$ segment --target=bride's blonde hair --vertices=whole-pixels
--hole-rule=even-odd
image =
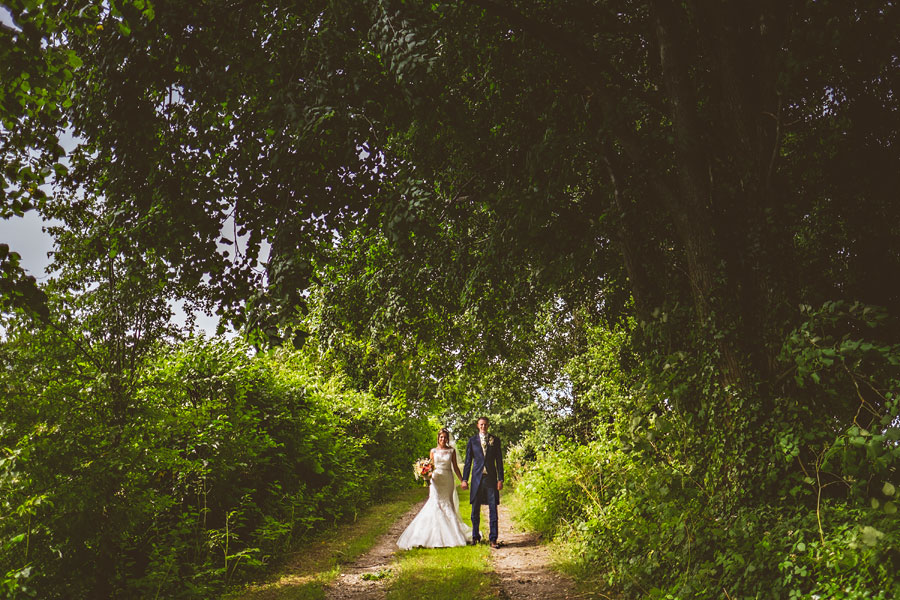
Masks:
[[[451,434],[450,434],[449,430],[445,428],[442,428],[438,431],[437,436],[437,443],[439,448],[440,446],[440,438],[441,434],[446,434],[447,438],[447,447],[450,447]]]

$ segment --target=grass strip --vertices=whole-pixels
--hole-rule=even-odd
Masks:
[[[438,598],[442,600],[476,600],[494,598],[496,594],[492,588],[492,572],[489,547],[484,545],[451,548],[415,549],[399,553],[398,559],[393,568],[394,575],[387,593],[387,600],[417,600],[423,598]],[[460,494],[460,514],[464,521],[470,525],[470,508],[467,491]],[[486,526],[487,510],[483,509],[482,525]]]
[[[324,598],[324,587],[339,575],[341,564],[351,562],[374,546],[376,539],[390,529],[391,525],[415,503],[423,499],[427,493],[426,488],[414,488],[403,492],[392,499],[367,509],[355,522],[341,525],[326,532],[289,554],[271,582],[252,585],[244,589],[230,593],[225,598],[229,600],[320,600]]]

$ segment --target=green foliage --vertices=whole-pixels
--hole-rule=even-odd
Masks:
[[[890,590],[896,508],[900,262],[896,47],[870,39],[898,40],[898,5],[884,0],[846,8],[839,2],[722,3],[354,0],[245,4],[228,11],[212,3],[169,0],[80,3],[7,1],[13,25],[0,27],[0,219],[34,208],[65,223],[55,230],[59,276],[42,290],[22,271],[17,254],[0,245],[0,309],[42,317],[38,332],[12,318],[4,353],[4,504],[1,572],[11,592],[109,596],[118,590],[198,595],[256,569],[277,545],[349,513],[396,468],[432,444],[398,435],[401,421],[439,413],[459,431],[482,412],[492,416],[530,495],[528,514],[543,531],[569,534],[586,565],[607,565],[611,583],[632,595],[687,596],[843,593],[846,588]],[[173,340],[170,303],[186,299],[241,325],[259,349],[292,340],[307,353],[250,357],[248,349],[195,341],[150,360],[155,344]],[[63,162],[60,131],[75,132],[75,148]],[[51,198],[40,187],[52,177],[57,187]]]
[[[11,252],[7,244],[0,244],[0,307],[4,312],[23,311],[40,316],[46,319],[48,315],[45,293],[37,286],[35,278],[27,275],[20,265],[21,256],[15,252]]]
[[[888,306],[898,298],[895,184],[897,151],[890,138],[897,116],[890,47],[861,50],[868,35],[896,38],[896,5],[875,1],[849,14],[830,3],[778,3],[731,12],[715,5],[604,1],[437,2],[376,0],[245,6],[229,12],[201,3],[135,0],[112,5],[8,2],[14,27],[5,27],[2,118],[12,140],[4,148],[6,197],[26,195],[53,172],[62,193],[37,205],[47,214],[85,193],[108,208],[118,234],[172,268],[171,279],[205,297],[220,314],[280,343],[280,325],[294,325],[337,240],[362,239],[373,248],[366,281],[392,293],[381,314],[405,332],[445,335],[456,318],[480,329],[463,341],[495,358],[515,349],[515,327],[543,303],[561,298],[572,307],[590,305],[614,318],[678,307],[690,327],[718,337],[719,365],[736,384],[767,372],[799,301],[818,303],[841,294]],[[66,166],[59,164],[58,133],[70,127],[79,137]],[[679,318],[668,327],[673,338],[683,335]],[[26,209],[21,203],[0,217]]]
[[[194,337],[175,347],[161,346],[141,369],[127,423],[112,428],[92,397],[101,391],[82,386],[40,349],[25,351],[42,340],[20,336],[2,347],[16,369],[3,373],[5,426],[1,444],[9,449],[3,459],[2,551],[0,557],[5,584],[13,595],[35,593],[42,597],[207,597],[232,582],[257,574],[270,559],[328,524],[354,517],[361,508],[408,478],[409,458],[432,444],[430,428],[409,422],[401,408],[346,389],[337,377],[323,378],[315,373],[315,365],[302,356],[286,351],[254,355],[246,345]],[[54,381],[23,380],[16,374],[44,368],[56,374]]]
[[[824,542],[818,537],[816,509],[802,504],[759,500],[757,505],[746,503],[724,512],[718,505],[726,498],[708,496],[680,471],[627,454],[598,442],[585,447],[557,449],[544,455],[516,484],[526,524],[562,539],[578,573],[634,598],[719,598],[724,588],[732,598],[771,597],[804,597],[891,598],[900,590],[896,575],[896,543],[900,530],[896,518],[834,500],[821,507],[827,516]]]
[[[703,389],[686,378],[705,381],[688,356],[665,356],[666,369],[648,373],[630,360],[628,332],[595,331],[587,348],[567,368],[574,382],[598,382],[591,388],[582,383],[577,387],[598,409],[595,440],[582,445],[560,438],[543,446],[531,444],[535,458],[514,469],[520,513],[528,525],[563,541],[575,571],[631,598],[720,598],[724,589],[731,598],[890,598],[900,593],[896,485],[900,456],[898,452],[900,346],[880,341],[887,324],[884,312],[874,307],[837,302],[816,309],[804,308],[804,322],[786,338],[783,354],[794,396],[774,399],[775,411],[745,415],[758,403],[733,396],[730,412],[711,412],[706,403],[716,388]],[[526,459],[525,444],[513,449],[509,454]],[[617,364],[633,366],[629,377]],[[731,422],[724,436],[716,430]]]

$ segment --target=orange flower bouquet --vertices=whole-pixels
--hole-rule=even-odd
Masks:
[[[423,485],[427,486],[431,479],[434,470],[434,466],[432,462],[429,458],[420,458],[413,463],[413,470],[416,480],[423,479]]]

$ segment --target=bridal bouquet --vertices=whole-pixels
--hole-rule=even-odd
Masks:
[[[430,480],[434,470],[434,466],[432,462],[429,458],[420,458],[413,463],[413,470],[416,480],[423,479],[423,485],[427,485]]]

